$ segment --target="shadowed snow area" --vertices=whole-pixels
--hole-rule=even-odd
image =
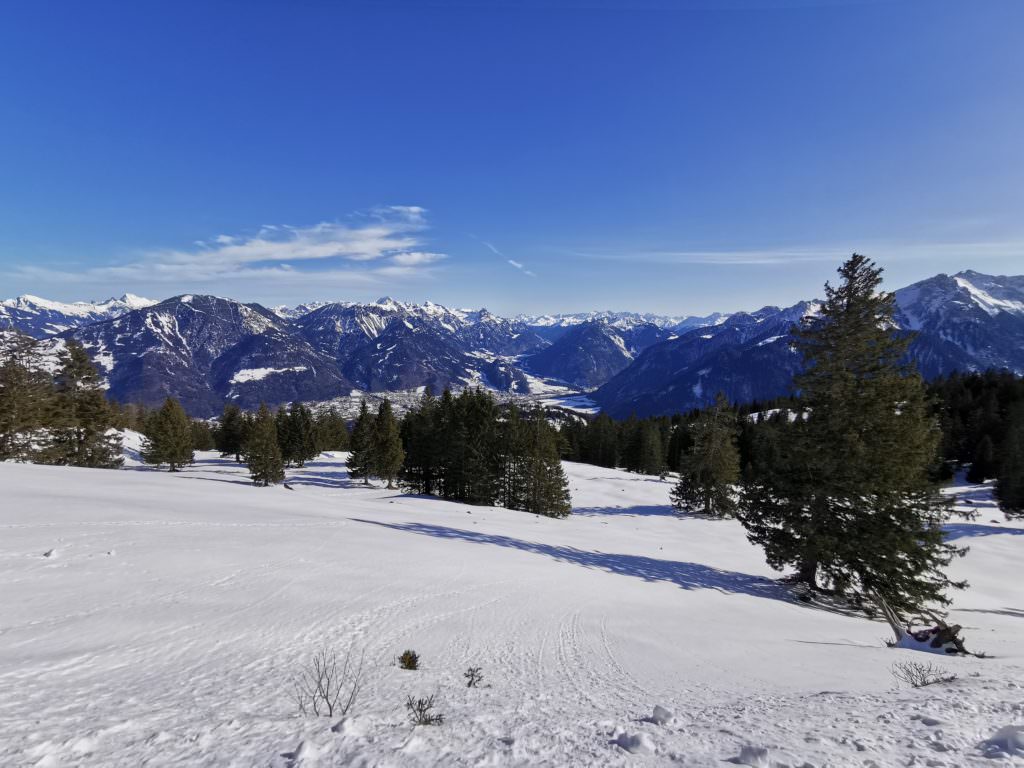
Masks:
[[[670,513],[667,482],[585,465],[566,464],[576,514],[564,521],[401,494],[351,481],[342,454],[326,454],[305,468],[289,470],[289,488],[253,489],[243,467],[213,454],[199,454],[197,464],[176,475],[136,466],[119,472],[0,463],[0,765],[84,766],[593,765],[769,766],[1010,765],[1024,756],[1024,661],[1024,526],[1004,520],[985,485],[955,489],[980,516],[951,524],[951,534],[972,548],[953,568],[972,588],[957,595],[952,619],[964,625],[967,646],[995,658],[924,658],[959,676],[954,683],[917,690],[897,689],[890,665],[922,655],[884,648],[888,625],[794,603],[737,522],[679,518]],[[363,694],[346,720],[298,717],[289,682],[301,663],[323,647],[366,652]],[[412,728],[404,711],[405,698],[434,696],[444,724]],[[419,671],[400,670],[393,659],[408,647],[422,657]],[[483,668],[483,686],[467,689],[462,675],[470,665]]]

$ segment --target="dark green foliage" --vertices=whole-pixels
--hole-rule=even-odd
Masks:
[[[38,342],[27,335],[13,332],[6,337],[6,345],[0,352],[0,461],[11,459],[26,461],[37,460],[35,443],[39,438],[38,430],[46,426],[52,414],[53,387],[51,379],[41,368],[38,357]]]
[[[360,412],[352,429],[350,443],[350,454],[347,464],[349,475],[354,479],[362,478],[364,483],[368,485],[372,470],[372,457],[373,419],[365,400],[361,400]]]
[[[115,433],[107,434],[113,427],[114,417],[104,393],[101,379],[81,344],[69,339],[60,356],[60,369],[56,377],[50,422],[50,442],[43,454],[46,463],[86,467],[115,468],[123,464],[120,436]]]
[[[387,488],[392,489],[402,467],[404,456],[398,422],[394,417],[390,401],[386,397],[379,405],[377,414],[373,422],[370,451],[371,471],[372,475],[386,482]]]
[[[740,479],[739,454],[736,445],[736,419],[723,394],[719,392],[712,407],[702,412],[692,429],[692,446],[680,460],[680,479],[671,494],[672,504],[679,510],[723,517],[734,515],[736,506],[735,497],[736,486]]]
[[[442,497],[482,505],[499,505],[546,515],[563,516],[570,512],[568,486],[561,465],[561,455],[564,445],[558,430],[549,424],[542,410],[536,409],[524,414],[514,405],[500,409],[491,394],[481,390],[465,390],[456,397],[446,390],[439,399],[425,394],[419,405],[406,415],[401,432],[406,456],[402,476],[403,483],[416,493],[433,493]]]
[[[315,420],[314,429],[314,439],[317,452],[332,451],[345,451],[349,449],[349,434],[345,420],[334,407],[321,411]]]
[[[264,487],[285,481],[285,466],[280,450],[275,418],[265,404],[261,404],[248,435],[245,446],[246,460],[253,483],[257,486]]]
[[[245,442],[247,425],[241,409],[237,405],[227,404],[224,408],[215,434],[216,446],[222,456],[234,456],[236,462],[240,462]]]
[[[1024,402],[1013,404],[1008,415],[1006,429],[996,487],[997,496],[1005,512],[1010,515],[1024,515]]]
[[[960,550],[944,542],[942,528],[948,508],[929,472],[936,458],[939,433],[922,382],[906,355],[909,338],[893,330],[894,296],[877,292],[881,270],[863,256],[855,255],[839,269],[843,281],[836,287],[826,284],[826,300],[818,316],[808,318],[794,336],[807,368],[795,381],[801,395],[804,416],[779,432],[778,457],[744,487],[741,516],[751,541],[764,547],[769,563],[775,567],[795,566],[798,579],[814,589],[821,584],[838,592],[877,591],[898,611],[916,610],[931,602],[947,603],[945,588],[962,586],[947,579],[942,570]]]
[[[995,447],[990,434],[984,434],[978,444],[974,452],[970,468],[966,476],[967,481],[975,483],[981,483],[988,479],[996,476],[997,470]]]
[[[142,452],[142,457],[145,462],[156,466],[167,464],[171,472],[175,472],[182,466],[192,463],[194,459],[191,422],[179,402],[172,398],[167,398],[163,406],[151,415],[147,422],[145,432],[145,442]]]
[[[401,437],[405,452],[405,458],[401,474],[401,482],[413,493],[430,495],[438,492],[442,455],[438,400],[428,391],[423,394],[417,407],[407,414],[401,423]]]
[[[398,661],[400,668],[407,670],[417,670],[419,667],[419,656],[414,650],[406,650],[399,656]]]
[[[200,420],[194,420],[191,425],[192,431],[192,442],[194,450],[201,451],[206,451],[213,450],[215,446],[213,433],[208,423]]]
[[[305,462],[314,459],[319,453],[317,446],[314,419],[308,407],[298,402],[294,402],[287,411],[283,408],[279,409],[276,418],[276,425],[279,445],[282,457],[286,465],[304,466]]]
[[[594,420],[590,422],[581,439],[581,461],[601,466],[612,468],[618,466],[619,454],[619,430],[615,422],[607,414],[601,413]]]

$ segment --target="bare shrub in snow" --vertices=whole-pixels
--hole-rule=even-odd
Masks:
[[[480,682],[482,682],[484,676],[481,667],[469,667],[463,676],[467,681],[467,687],[473,688],[478,686]]]
[[[417,670],[419,667],[419,656],[414,650],[406,650],[399,656],[398,661],[399,666],[403,669],[410,670]]]
[[[894,663],[891,672],[896,679],[916,688],[941,683],[947,683],[955,680],[958,676],[931,664],[908,661]]]
[[[353,709],[361,689],[363,680],[363,654],[356,660],[350,650],[340,661],[336,652],[323,649],[315,654],[300,670],[293,681],[292,695],[302,716],[345,716]]]
[[[409,713],[410,718],[414,725],[418,726],[423,725],[438,725],[442,724],[444,719],[442,714],[433,712],[435,704],[434,697],[432,694],[429,698],[414,698],[409,696],[406,703],[406,708]]]

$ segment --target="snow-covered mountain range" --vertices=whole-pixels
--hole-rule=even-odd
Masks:
[[[321,302],[272,309],[211,296],[186,295],[155,302],[128,294],[118,299],[67,304],[26,296],[0,302],[0,329],[16,329],[42,339],[77,338],[106,375],[112,396],[121,401],[156,404],[169,395],[177,396],[194,415],[211,415],[229,400],[246,407],[292,400],[327,400],[358,392],[379,392],[480,385],[505,393],[524,395],[544,391],[554,383],[585,391],[604,409],[616,415],[669,413],[705,404],[719,389],[738,402],[786,394],[801,362],[788,343],[788,330],[816,306],[813,302],[703,317],[604,312],[503,318],[485,310],[452,309],[434,303],[412,304],[385,297],[373,303]],[[912,350],[925,376],[995,367],[1024,372],[1024,277],[989,276],[967,270],[952,276],[938,275],[896,291],[900,326],[917,333]]]

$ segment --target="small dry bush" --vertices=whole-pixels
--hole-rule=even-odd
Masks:
[[[898,680],[916,688],[924,687],[929,685],[952,682],[957,678],[956,674],[950,673],[930,663],[907,661],[894,663],[891,670],[892,675]]]

